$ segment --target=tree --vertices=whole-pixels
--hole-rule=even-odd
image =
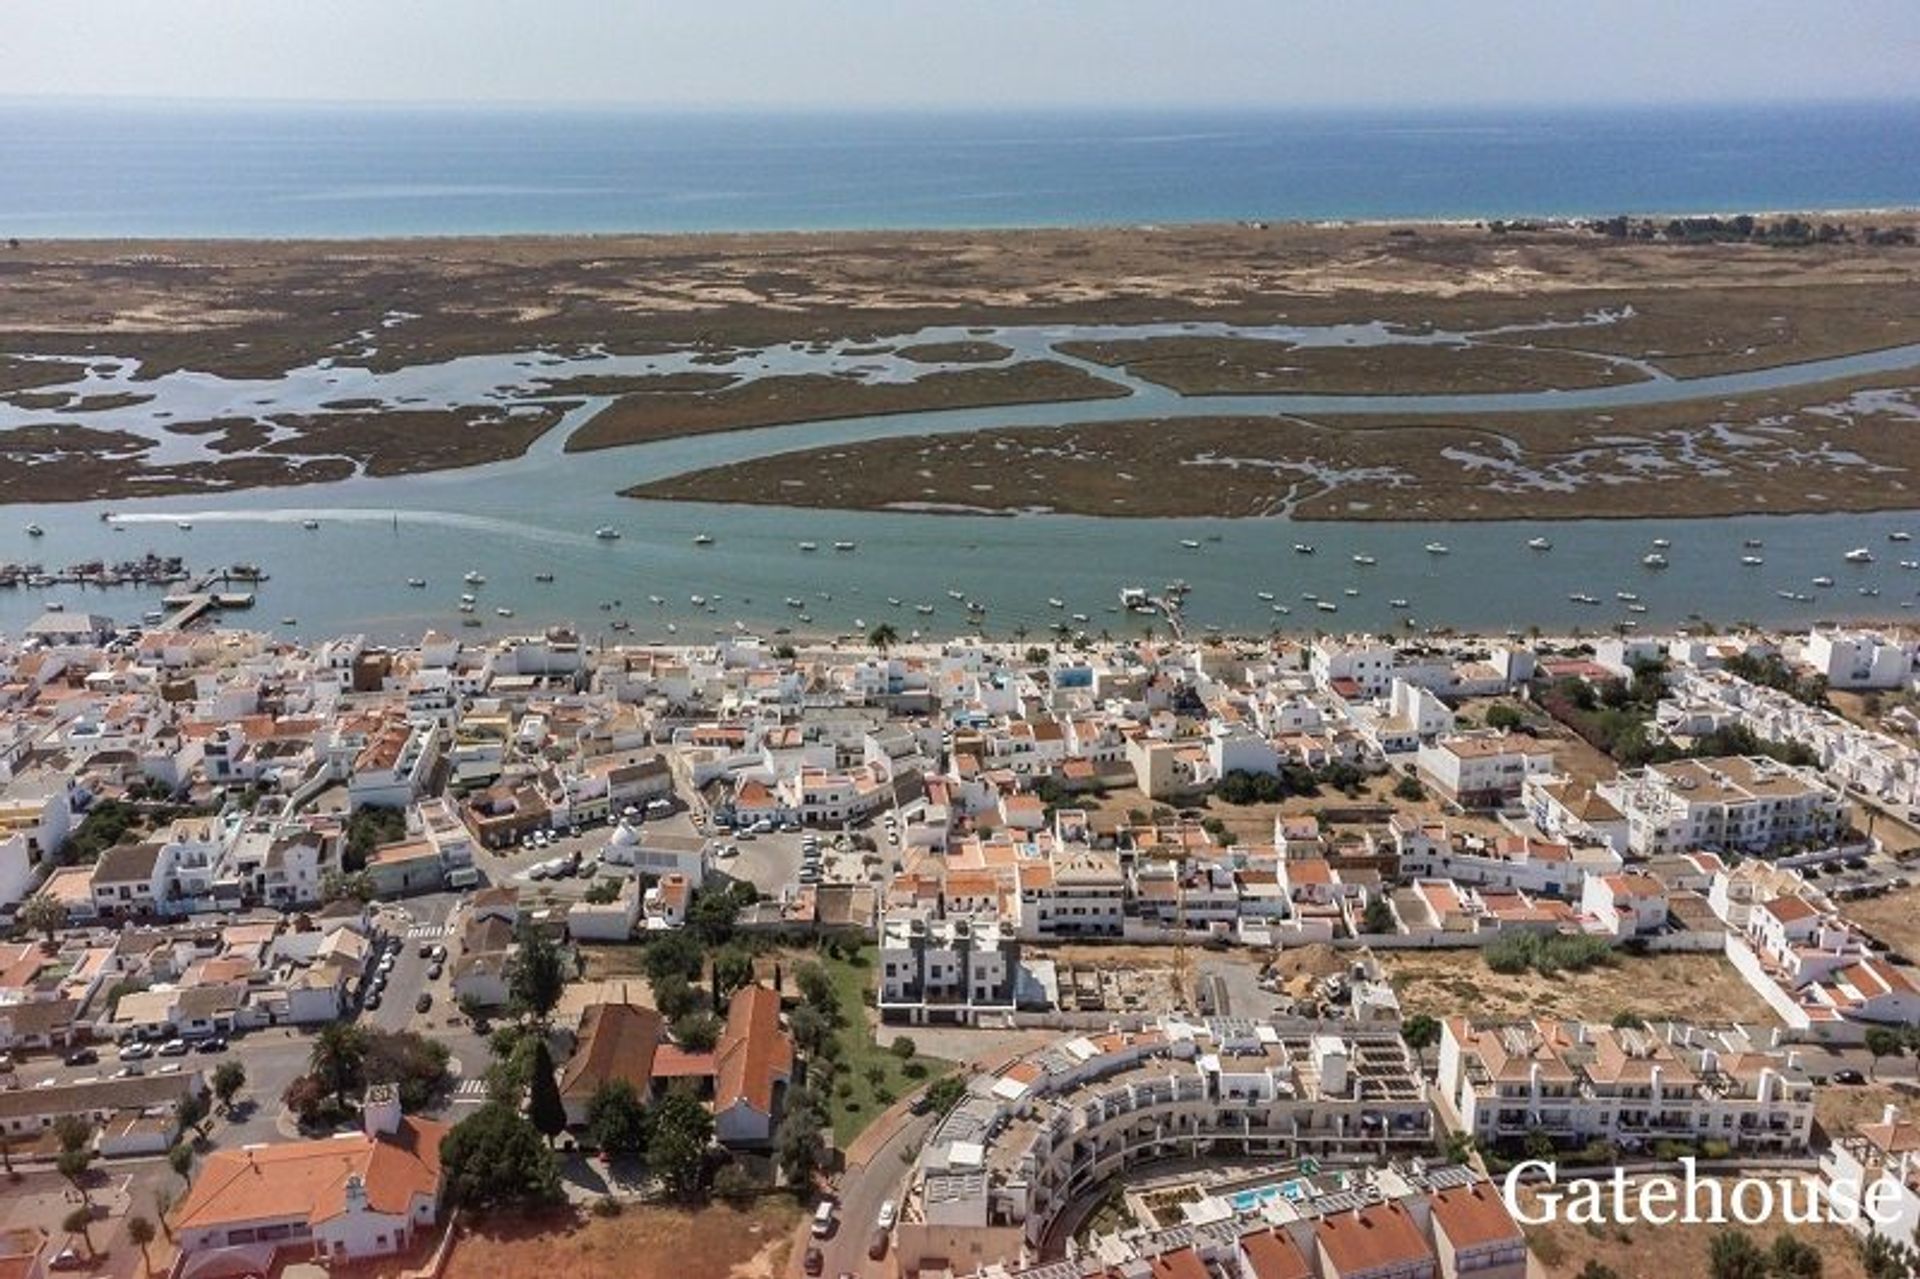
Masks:
[[[732,993],[749,985],[753,979],[753,964],[751,954],[737,946],[728,946],[714,955],[711,965],[711,980],[716,1006],[727,999]]]
[[[40,932],[49,948],[53,945],[56,931],[67,924],[67,907],[47,893],[41,892],[34,895],[21,905],[16,917],[20,926],[29,932]]]
[[[197,1093],[188,1093],[178,1100],[175,1107],[175,1118],[178,1129],[182,1132],[192,1131],[200,1137],[206,1136],[201,1126],[207,1118],[211,1108],[203,1094]]]
[[[1768,1254],[1768,1260],[1774,1279],[1821,1279],[1823,1272],[1823,1259],[1812,1245],[1783,1232],[1776,1237]]]
[[[452,1083],[450,1068],[451,1053],[446,1044],[409,1031],[374,1030],[368,1034],[363,1075],[366,1085],[391,1084],[398,1088],[402,1109],[410,1112],[428,1108],[441,1098]]]
[[[1524,722],[1524,717],[1518,708],[1502,703],[1489,707],[1484,718],[1485,725],[1490,728],[1507,731],[1519,728]]]
[[[1904,1248],[1874,1230],[1860,1243],[1860,1260],[1866,1279],[1911,1279],[1911,1269],[1907,1263]]]
[[[1426,790],[1416,775],[1408,773],[1403,775],[1396,781],[1393,791],[1394,797],[1409,803],[1416,803],[1426,798]]]
[[[916,1055],[917,1047],[914,1040],[909,1036],[903,1034],[896,1037],[889,1046],[889,1050],[893,1056],[902,1061],[909,1061]]]
[[[929,1085],[925,1094],[935,1114],[943,1116],[954,1108],[965,1095],[967,1090],[965,1080],[957,1075],[947,1075]]]
[[[722,1023],[713,1014],[697,1011],[691,1011],[674,1020],[672,1028],[675,1039],[689,1052],[711,1052],[716,1045],[722,1029]]]
[[[1397,931],[1396,921],[1390,905],[1383,896],[1376,896],[1369,902],[1363,915],[1362,930],[1369,934],[1389,934]]]
[[[867,637],[869,645],[879,650],[884,657],[892,647],[899,642],[899,633],[893,625],[883,622],[872,629]]]
[[[648,1117],[640,1099],[631,1083],[623,1079],[612,1079],[601,1085],[589,1100],[586,1111],[586,1121],[589,1137],[595,1147],[607,1154],[630,1154],[644,1149],[647,1143]]]
[[[775,1155],[783,1177],[796,1194],[803,1194],[810,1190],[824,1150],[818,1118],[809,1110],[789,1106],[789,1110],[775,1134]]]
[[[169,1166],[184,1181],[189,1180],[194,1162],[194,1151],[191,1144],[183,1141],[176,1144],[169,1150],[168,1157]]]
[[[1402,1025],[1402,1035],[1408,1047],[1413,1048],[1424,1066],[1424,1052],[1439,1042],[1441,1031],[1440,1023],[1432,1016],[1422,1013],[1410,1017]]]
[[[96,1255],[90,1234],[90,1228],[93,1216],[91,1207],[83,1204],[68,1212],[62,1222],[62,1228],[71,1234],[81,1235],[89,1260],[93,1259]]]
[[[1871,1074],[1876,1080],[1879,1060],[1887,1056],[1897,1056],[1903,1051],[1904,1041],[1900,1032],[1889,1027],[1875,1026],[1866,1031],[1864,1044],[1872,1059]]]
[[[803,1004],[793,1010],[789,1018],[789,1028],[796,1044],[809,1056],[817,1056],[832,1030],[826,1019],[817,1008],[810,1004]]]
[[[129,1238],[140,1249],[144,1274],[151,1274],[152,1269],[149,1248],[155,1238],[156,1232],[153,1223],[143,1216],[137,1214],[130,1217],[127,1222]]]
[[[316,1037],[309,1055],[309,1067],[320,1087],[332,1095],[338,1105],[345,1106],[347,1094],[363,1086],[363,1077],[368,1048],[367,1031],[351,1022],[331,1022],[324,1026]]]
[[[64,1114],[56,1119],[53,1130],[62,1153],[81,1151],[89,1146],[93,1137],[93,1126],[89,1121],[77,1114]]]
[[[533,1053],[529,1097],[529,1120],[550,1144],[566,1128],[567,1122],[565,1107],[559,1092],[554,1065],[544,1036],[536,1039]]]
[[[565,962],[559,948],[539,930],[530,930],[521,941],[508,973],[508,983],[511,1001],[516,1008],[531,1015],[536,1021],[544,1023],[560,999],[567,979]]]
[[[685,978],[676,973],[671,973],[652,985],[655,1008],[671,1020],[677,1020],[691,1012],[699,1003],[699,996]]]
[[[492,1100],[455,1125],[441,1143],[440,1158],[451,1201],[470,1208],[555,1202],[561,1194],[554,1154],[537,1129],[514,1108]]]
[[[699,1099],[685,1089],[673,1088],[655,1105],[647,1150],[647,1163],[675,1198],[690,1199],[699,1191],[707,1148],[712,1135],[712,1117]]]
[[[75,1150],[64,1150],[57,1156],[56,1167],[60,1174],[67,1179],[85,1203],[87,1196],[86,1180],[93,1158],[93,1150],[83,1147]]]
[[[671,931],[649,943],[642,958],[642,966],[650,984],[656,987],[666,978],[676,975],[690,983],[699,975],[703,961],[703,953],[696,940],[685,931]]]
[[[820,963],[810,962],[799,967],[794,974],[794,979],[806,1003],[820,1010],[821,1014],[830,1021],[838,1021],[838,997],[831,976]]]
[[[687,929],[703,948],[709,949],[725,945],[731,939],[741,903],[730,890],[709,889],[696,892],[688,912]]]
[[[226,1060],[215,1069],[211,1082],[212,1090],[223,1111],[231,1110],[234,1101],[246,1083],[246,1070],[238,1060]]]
[[[1766,1258],[1757,1245],[1745,1235],[1723,1230],[1712,1238],[1709,1254],[1709,1266],[1712,1279],[1767,1279],[1768,1267]]]

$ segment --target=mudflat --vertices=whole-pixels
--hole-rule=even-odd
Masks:
[[[1587,411],[1408,416],[1242,417],[1148,420],[895,438],[793,452],[678,475],[627,490],[635,497],[820,507],[978,513],[1051,512],[1126,517],[1291,515],[1294,519],[1391,520],[1585,518],[1902,509],[1920,506],[1920,372],[1902,377],[1864,377],[1735,398]]]
[[[89,414],[109,439],[12,437],[8,458],[35,463],[34,498],[64,500],[331,479],[344,467],[383,475],[517,457],[569,397],[607,396],[612,402],[568,442],[576,450],[829,417],[1065,401],[1122,394],[1118,370],[1193,395],[1295,390],[1370,394],[1569,388],[1778,365],[1920,341],[1920,248],[1854,232],[1904,219],[1851,217],[1844,238],[1788,246],[1625,239],[1571,224],[1233,225],[1043,230],[329,241],[30,241],[0,253],[0,402],[18,426],[48,429]],[[272,382],[297,369],[396,371],[474,356],[525,355],[527,375],[438,403],[351,398],[294,408],[248,389],[198,422],[141,400],[154,380],[179,370]],[[1207,331],[1216,328],[1337,326],[1432,341],[1342,345]],[[1015,349],[995,332],[1021,325],[1110,327],[1085,345]],[[161,447],[172,434],[214,437],[214,457],[184,463]],[[602,355],[672,356],[669,369],[593,368]],[[1198,326],[1192,332],[1111,333],[1144,324]],[[743,373],[766,353],[785,353],[787,366]],[[90,369],[123,372],[62,392]],[[859,367],[881,357],[898,363],[889,374]],[[0,500],[25,500],[19,485],[0,485]],[[1267,436],[1293,428],[1261,418]],[[1040,504],[1074,507],[1072,492]],[[905,489],[878,500],[915,501]]]

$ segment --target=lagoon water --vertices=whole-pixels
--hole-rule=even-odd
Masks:
[[[353,630],[392,640],[455,625],[464,572],[484,572],[472,636],[568,621],[603,636],[622,618],[636,637],[698,639],[735,625],[816,635],[878,624],[952,635],[968,620],[950,591],[984,603],[989,634],[1042,633],[1081,612],[1087,632],[1137,633],[1144,620],[1116,611],[1119,587],[1191,583],[1190,621],[1244,632],[1440,625],[1482,629],[1719,621],[1901,615],[1920,598],[1920,571],[1898,567],[1915,514],[1433,525],[845,513],[628,501],[618,487],[699,465],[881,435],[1215,411],[1371,411],[1423,407],[1423,401],[1281,396],[1186,401],[1105,370],[1135,392],[1129,400],[843,421],[707,436],[584,455],[563,453],[564,436],[598,407],[590,402],[518,460],[453,472],[204,497],[0,510],[0,561],[72,562],[177,552],[197,568],[254,561],[271,573],[248,623],[311,639]],[[306,236],[1104,223],[1243,218],[1422,217],[1920,205],[1920,104],[1542,114],[746,116],[0,103],[0,236]],[[559,369],[509,353],[372,378],[343,361],[260,385],[182,373],[142,387],[162,399],[90,421],[153,432],[157,413],[372,393],[470,402]],[[1594,391],[1436,401],[1456,410],[1619,404],[1712,394],[1920,364],[1920,349],[1684,385],[1658,380]],[[51,600],[130,621],[158,605],[159,590],[0,589],[0,630],[18,630]],[[1073,332],[1002,333],[1023,353]],[[1673,540],[1664,572],[1640,564],[1655,536]],[[1742,567],[1748,539],[1765,542],[1763,567]],[[1875,564],[1842,562],[1860,544],[1874,549]],[[802,355],[774,351],[767,367],[789,367]],[[1319,612],[1307,594],[1339,602],[1338,614]]]
[[[1109,224],[1236,219],[1415,218],[1920,206],[1920,103],[1580,110],[828,114],[651,113],[633,110],[545,110],[0,101],[0,236],[271,237]]]

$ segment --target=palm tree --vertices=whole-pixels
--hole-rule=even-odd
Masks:
[[[155,1237],[156,1232],[153,1223],[143,1216],[135,1215],[128,1219],[127,1227],[130,1239],[140,1249],[143,1262],[143,1274],[151,1275],[152,1269],[149,1248]]]
[[[326,1025],[315,1039],[309,1058],[310,1070],[334,1096],[336,1101],[344,1105],[347,1092],[357,1085],[367,1052],[367,1038],[364,1030],[353,1023],[334,1022]]]
[[[898,630],[890,623],[883,622],[872,629],[868,636],[868,643],[880,651],[883,656],[899,641]]]

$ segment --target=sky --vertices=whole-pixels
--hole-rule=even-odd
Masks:
[[[695,108],[1260,106],[1311,107],[1791,101],[1920,97],[1920,0],[839,0],[37,0],[8,6],[0,52],[0,95],[394,102],[616,104]]]

